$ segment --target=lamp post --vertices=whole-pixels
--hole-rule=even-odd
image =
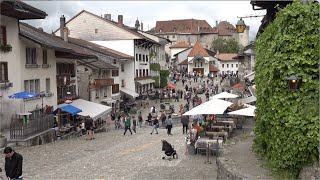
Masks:
[[[237,18],[240,18],[237,23],[236,26],[237,32],[239,33],[243,33],[245,31],[246,27],[245,23],[243,19],[244,18],[260,17],[265,16],[266,15],[253,15],[255,16],[250,16],[238,17],[237,15]]]
[[[291,75],[286,78],[288,89],[291,91],[298,91],[300,89],[301,83],[302,82],[300,77],[299,77],[296,75]]]

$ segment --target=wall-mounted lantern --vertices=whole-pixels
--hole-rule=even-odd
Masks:
[[[288,87],[289,90],[292,91],[298,91],[300,89],[301,83],[302,82],[301,79],[302,78],[300,78],[296,75],[292,75],[286,78],[286,79]]]

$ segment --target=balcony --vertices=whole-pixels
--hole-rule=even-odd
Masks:
[[[13,83],[8,81],[2,81],[4,82],[0,82],[0,89],[6,89],[10,87],[13,87]]]
[[[51,66],[52,65],[46,64],[42,64],[42,68],[50,68]]]
[[[40,68],[41,66],[42,65],[34,64],[25,64],[25,68]]]
[[[112,78],[108,78],[104,79],[94,79],[95,81],[95,87],[98,88],[104,86],[110,86],[114,85],[114,79]]]

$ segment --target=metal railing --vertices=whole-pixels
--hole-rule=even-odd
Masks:
[[[22,116],[15,115],[11,120],[10,127],[10,139],[17,140],[23,140],[28,138],[36,134],[40,133],[49,129],[53,127],[54,121],[54,116],[51,114],[40,117],[39,117],[35,119],[31,119],[27,120],[20,117]]]

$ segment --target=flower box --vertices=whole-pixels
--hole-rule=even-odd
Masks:
[[[1,44],[0,46],[0,50],[3,52],[8,52],[12,51],[12,46],[9,44],[3,45],[5,44]]]

